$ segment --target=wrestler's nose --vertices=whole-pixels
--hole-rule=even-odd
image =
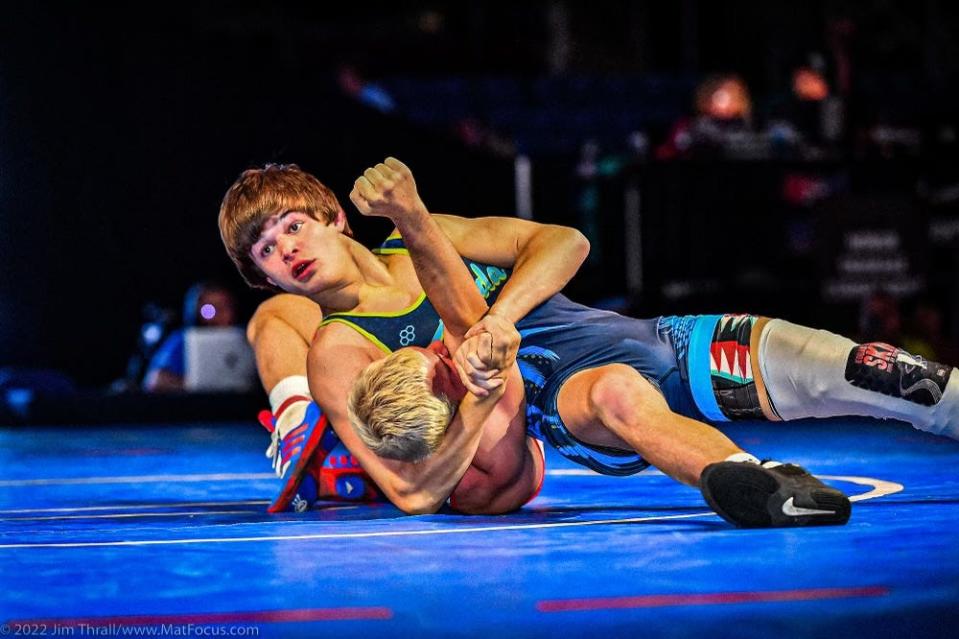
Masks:
[[[277,246],[283,259],[288,262],[292,260],[298,251],[295,240],[289,237],[280,237],[277,241]]]

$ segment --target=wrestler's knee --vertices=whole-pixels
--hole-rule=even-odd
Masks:
[[[322,314],[317,304],[305,297],[282,293],[267,299],[258,306],[247,326],[247,339],[251,345],[255,345],[259,338],[273,326],[279,322],[294,329],[309,341],[314,331],[322,319]]]
[[[596,417],[608,425],[614,422],[633,424],[642,423],[651,415],[666,408],[662,395],[641,375],[629,366],[621,365],[612,365],[602,368],[590,388],[588,397],[591,410]]]

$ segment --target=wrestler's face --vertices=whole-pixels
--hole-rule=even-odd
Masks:
[[[446,397],[450,401],[457,404],[466,396],[467,390],[461,381],[451,358],[448,350],[441,341],[435,341],[426,348],[418,347],[410,347],[422,355],[428,366],[426,380],[434,395]]]
[[[271,217],[265,222],[259,238],[251,247],[251,255],[255,263],[267,277],[269,283],[291,293],[306,295],[318,293],[332,285],[349,259],[349,253],[345,245],[342,233],[345,223],[341,217],[329,223],[319,221],[302,212],[289,211]]]

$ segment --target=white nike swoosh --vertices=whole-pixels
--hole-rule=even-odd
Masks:
[[[924,389],[928,391],[932,397],[934,404],[938,403],[942,396],[942,393],[937,385],[934,381],[927,379],[921,379],[908,388],[904,388],[902,384],[902,379],[900,379],[899,385],[901,397],[907,399],[912,393],[918,389]]]
[[[824,515],[830,515],[835,514],[835,511],[811,509],[794,506],[794,497],[791,497],[783,503],[782,510],[783,513],[788,516]]]

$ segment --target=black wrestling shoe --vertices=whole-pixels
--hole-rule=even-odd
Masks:
[[[703,496],[711,508],[726,520],[739,527],[749,528],[824,525],[843,525],[848,521],[851,511],[850,501],[843,493],[824,484],[799,466],[774,462],[759,464],[739,462],[721,462],[707,466],[701,476],[700,485]]]

